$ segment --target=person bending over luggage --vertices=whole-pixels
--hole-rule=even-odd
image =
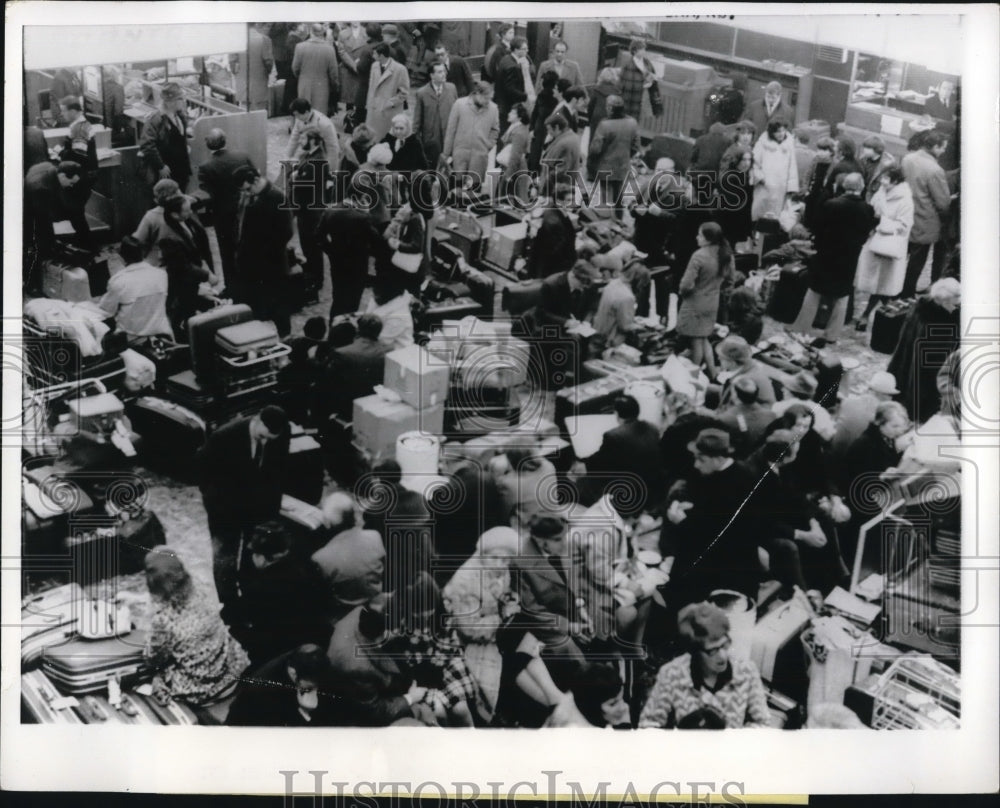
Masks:
[[[216,608],[203,593],[197,589],[183,563],[171,549],[162,545],[153,548],[145,557],[146,580],[151,600],[151,625],[145,654],[153,669],[153,697],[165,705],[173,698],[197,706],[209,705],[223,700],[233,693],[250,660],[241,645],[230,635]]]
[[[143,260],[142,247],[132,236],[125,236],[118,251],[126,266],[109,279],[107,291],[102,297],[99,304],[103,312],[116,320],[117,330],[125,334],[130,342],[135,342],[151,336],[165,336],[173,340],[174,333],[167,315],[168,276],[166,271]]]
[[[756,666],[750,661],[728,655],[731,644],[729,619],[719,607],[704,602],[687,605],[678,616],[679,633],[687,642],[690,650],[660,668],[653,687],[640,715],[639,728],[732,728],[769,726],[769,713],[765,692]]]
[[[330,662],[323,649],[313,644],[304,644],[266,663],[244,676],[236,696],[230,708],[226,722],[230,726],[279,726],[288,727],[337,725],[333,712],[337,700],[325,692],[322,686],[329,674]]]

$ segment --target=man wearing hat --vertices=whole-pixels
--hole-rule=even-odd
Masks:
[[[280,407],[269,405],[256,415],[237,419],[212,433],[198,456],[199,484],[212,538],[213,570],[218,596],[223,606],[223,620],[232,621],[234,606],[239,596],[237,580],[247,535],[258,524],[278,517],[285,480],[289,446],[288,416]]]
[[[687,447],[694,459],[694,473],[673,486],[668,494],[669,505],[661,534],[660,551],[665,558],[674,558],[669,587],[672,610],[706,599],[715,589],[731,589],[755,598],[758,580],[757,525],[748,504],[756,481],[750,469],[734,459],[729,433],[721,429],[708,428],[701,431]]]
[[[519,624],[535,635],[544,646],[542,655],[557,686],[564,690],[585,661],[584,650],[594,642],[608,640],[614,624],[614,598],[610,588],[598,586],[587,557],[591,550],[587,545],[567,542],[568,522],[559,515],[538,514],[529,523],[529,538],[523,542],[520,554],[511,561],[512,580],[516,581],[521,607]],[[610,580],[609,574],[600,576],[600,580]]]
[[[835,454],[843,454],[857,438],[861,436],[872,421],[879,404],[893,399],[900,392],[897,388],[896,379],[892,374],[885,371],[877,371],[870,379],[867,386],[868,392],[844,398],[839,407],[835,425],[835,434],[832,440],[831,449]]]
[[[813,430],[822,440],[827,442],[833,439],[836,429],[833,419],[828,411],[819,403],[814,400],[818,387],[818,383],[815,376],[803,370],[791,377],[785,384],[785,390],[788,395],[782,400],[772,404],[772,409],[776,416],[781,416],[792,404],[801,404],[807,406],[812,412],[814,417]]]
[[[758,387],[753,378],[743,375],[732,380],[732,389],[735,401],[725,408],[720,407],[719,418],[735,437],[734,442],[738,456],[745,457],[757,446],[764,435],[766,428],[776,417],[770,406],[761,403],[758,396]]]
[[[186,191],[192,172],[189,155],[187,110],[185,97],[181,86],[173,81],[162,85],[160,107],[145,121],[139,146],[139,151],[150,170],[149,184],[153,186],[159,179],[170,178],[177,182],[182,193]]]
[[[776,399],[773,382],[762,364],[752,357],[752,349],[745,339],[737,335],[730,335],[720,342],[716,349],[721,371],[731,374],[723,386],[720,401],[720,411],[737,403],[734,386],[739,379],[748,379],[754,382],[757,393],[757,400],[761,403],[767,405],[773,404]]]

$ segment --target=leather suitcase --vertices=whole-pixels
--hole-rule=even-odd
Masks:
[[[107,291],[107,287],[110,276],[110,268],[107,259],[97,257],[94,253],[71,244],[61,241],[56,243],[53,256],[55,260],[71,267],[79,267],[85,270],[89,277],[90,295],[97,296],[102,295]]]
[[[189,347],[161,337],[150,337],[143,342],[132,346],[135,351],[153,362],[156,368],[157,387],[161,387],[167,378],[186,369],[190,361]]]
[[[206,422],[194,411],[172,401],[157,397],[144,396],[130,403],[127,409],[133,430],[143,437],[142,452],[144,462],[154,465],[162,463],[172,469],[192,472],[195,455],[205,443],[208,430]]]
[[[284,490],[295,497],[315,505],[321,501],[323,492],[324,471],[322,447],[310,434],[291,435],[289,447],[289,455]]]
[[[21,655],[22,665],[28,665],[41,656],[43,649],[64,643],[73,638],[78,632],[81,605],[84,599],[84,593],[79,583],[75,582],[57,587],[27,598],[22,602],[21,631]]]
[[[245,356],[253,352],[258,352],[274,345],[279,341],[277,329],[272,321],[251,320],[246,322],[221,328],[215,333],[215,344],[221,351],[230,356]]]
[[[773,682],[779,654],[799,637],[809,622],[811,616],[792,600],[777,607],[760,619],[753,628],[751,658],[757,667],[764,681]]]
[[[444,243],[460,250],[466,262],[472,264],[479,260],[483,241],[483,227],[472,214],[465,211],[458,211],[452,208],[446,208],[442,212],[433,235],[433,243]]]
[[[893,301],[876,309],[872,322],[871,329],[870,346],[873,351],[885,354],[892,354],[895,350],[899,341],[901,331],[907,317],[912,309],[913,303],[912,299],[904,301]]]
[[[57,261],[47,261],[44,267],[44,271],[42,291],[45,297],[73,302],[80,302],[92,299],[89,277],[85,269],[78,267],[72,267]]]
[[[779,278],[769,301],[767,311],[768,315],[779,322],[789,324],[793,322],[797,317],[807,290],[807,277],[806,268],[801,264],[789,264],[781,268]]]
[[[194,370],[186,370],[167,379],[165,383],[165,395],[185,407],[195,410],[202,410],[211,405],[215,397],[213,390],[201,384],[196,377]]]
[[[172,726],[176,725],[189,726],[197,725],[199,722],[195,714],[188,706],[176,701],[171,701],[166,705],[162,705],[151,696],[144,696],[133,691],[123,694],[123,701],[128,699],[140,710],[155,717],[158,723],[162,725]]]
[[[78,639],[56,648],[46,649],[42,655],[42,667],[47,676],[68,695],[80,695],[97,692],[106,689],[108,680],[117,679],[123,682],[141,677],[147,670],[143,654],[146,638],[145,632],[133,631],[124,636],[102,640],[90,640]]]
[[[244,304],[231,304],[217,307],[189,318],[188,323],[188,340],[191,350],[191,363],[195,376],[202,382],[210,382],[215,378],[217,352],[215,336],[220,329],[255,319],[250,307]]]
[[[50,679],[40,670],[33,670],[21,675],[21,698],[24,719],[29,723],[79,725],[85,723],[73,706],[77,700],[67,700],[60,706],[60,700],[65,699]]]

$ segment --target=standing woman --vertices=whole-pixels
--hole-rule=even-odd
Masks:
[[[621,95],[617,69],[609,67],[605,67],[599,72],[597,85],[591,90],[588,106],[588,119],[591,132],[595,132],[598,125],[607,115],[606,102],[609,95]]]
[[[816,154],[811,165],[806,186],[806,208],[802,222],[810,231],[814,230],[818,210],[828,197],[826,190],[826,179],[833,162],[834,153],[836,149],[836,141],[829,137],[823,137],[816,142]]]
[[[386,239],[392,258],[393,272],[399,272],[403,287],[412,294],[417,294],[429,270],[431,263],[431,240],[434,227],[433,222],[440,195],[435,172],[422,171],[413,176],[409,202],[401,207],[386,231]]]
[[[723,155],[720,165],[719,200],[718,220],[722,228],[727,241],[732,245],[751,239],[753,227],[751,214],[753,193],[752,171],[753,165],[753,155],[750,146],[734,144]]]
[[[360,81],[358,73],[358,63],[367,46],[368,38],[366,33],[360,22],[351,22],[341,28],[334,42],[339,59],[340,94],[349,112],[355,108],[357,94],[360,87]]]
[[[625,103],[625,114],[641,121],[642,99],[644,92],[648,92],[653,117],[659,117],[663,112],[663,107],[655,71],[651,62],[646,56],[646,42],[641,39],[633,39],[629,47],[629,57],[622,67],[620,75],[621,95]]]
[[[511,179],[519,172],[526,172],[528,166],[527,157],[530,146],[531,135],[528,125],[530,116],[524,103],[517,103],[511,109],[508,115],[508,127],[501,139],[501,149],[497,156],[497,163],[504,169],[499,186],[499,197],[505,198],[516,192],[516,188],[511,186]]]
[[[704,363],[710,379],[714,381],[716,376],[715,358],[708,338],[713,332],[719,308],[720,294],[723,287],[732,283],[734,272],[734,262],[732,250],[719,225],[714,222],[704,222],[698,230],[697,237],[698,250],[692,255],[679,286],[680,304],[677,323],[677,333],[692,339],[692,360],[697,365]]]
[[[756,181],[755,185],[752,215],[754,222],[771,213],[776,219],[781,212],[788,194],[799,191],[797,166],[793,142],[789,136],[787,124],[784,120],[776,118],[768,122],[766,131],[758,140],[753,149],[755,177]]]
[[[404,180],[409,178],[415,172],[427,169],[427,163],[423,148],[418,136],[413,133],[412,122],[408,115],[401,113],[393,117],[390,130],[381,141],[388,144],[392,151],[392,159],[388,166],[389,170],[403,175]]]
[[[857,331],[864,331],[870,314],[877,304],[889,298],[897,296],[902,291],[907,261],[907,247],[909,234],[913,224],[914,208],[911,189],[904,179],[902,169],[897,166],[891,166],[879,177],[880,187],[871,200],[879,222],[874,233],[862,248],[858,264],[855,286],[858,291],[871,293],[864,313],[856,321]],[[891,258],[886,252],[895,253]]]
[[[529,124],[532,135],[528,166],[533,171],[538,171],[541,155],[544,148],[547,132],[545,121],[554,111],[562,99],[557,93],[558,73],[550,70],[542,75],[540,83],[541,88],[537,95],[535,104],[532,109]]]

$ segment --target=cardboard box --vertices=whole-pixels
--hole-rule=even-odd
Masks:
[[[447,397],[449,384],[449,363],[416,344],[387,353],[385,360],[384,385],[398,393],[404,402],[418,409],[443,405]]]
[[[371,454],[376,461],[394,457],[396,441],[402,433],[418,430],[440,435],[443,431],[444,421],[444,403],[418,410],[406,402],[387,402],[375,394],[354,400],[352,428],[355,442],[361,449]]]

